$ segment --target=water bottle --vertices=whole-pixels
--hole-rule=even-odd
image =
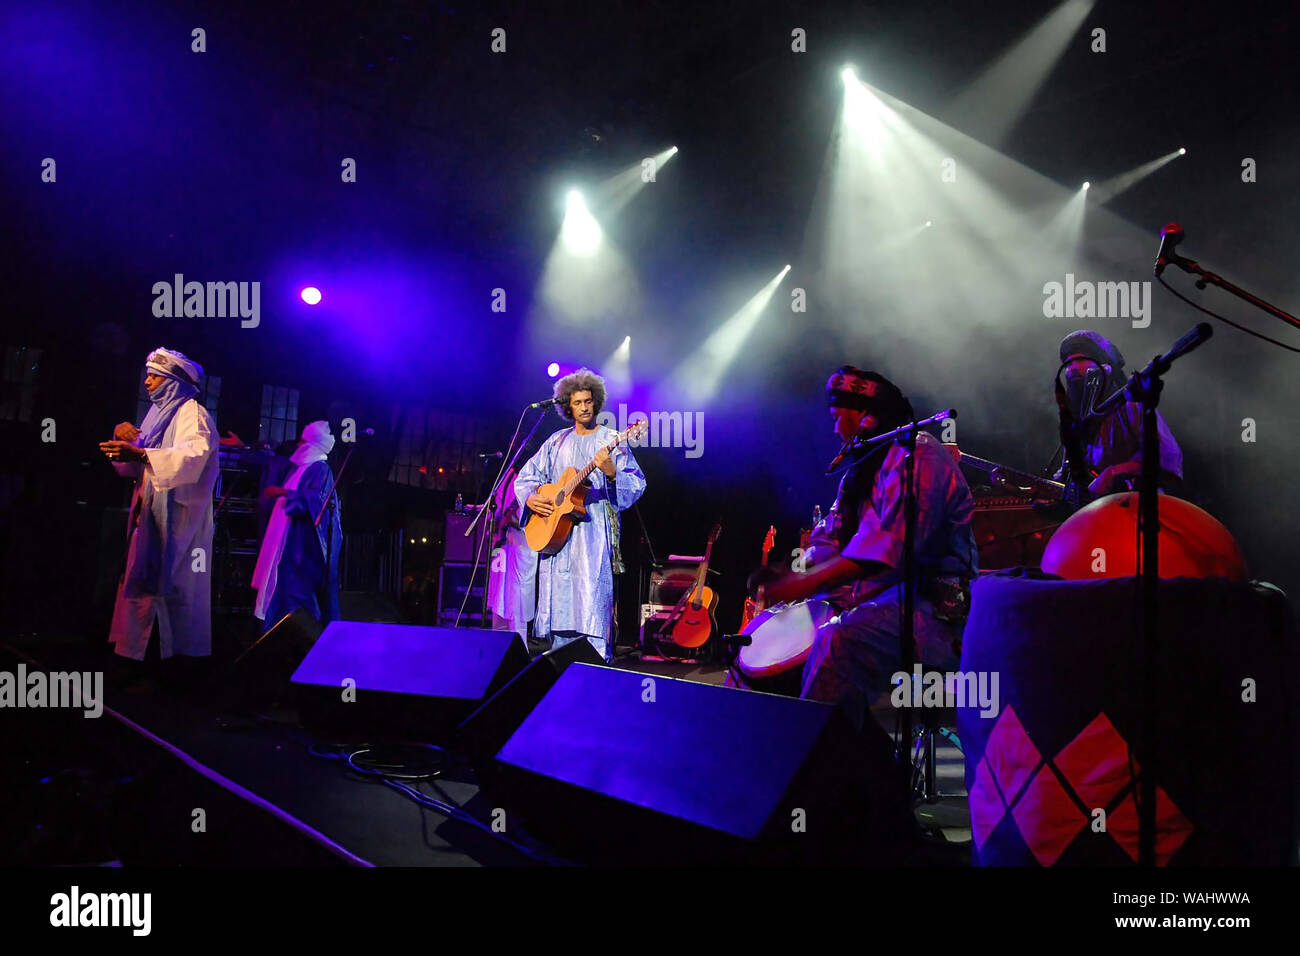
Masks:
[[[458,493],[455,499],[454,510],[458,514],[464,513],[463,494]]]
[[[813,517],[813,527],[815,528],[820,525],[823,519],[822,512],[819,504],[814,506]]]

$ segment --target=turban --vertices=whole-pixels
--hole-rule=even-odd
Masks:
[[[291,460],[296,464],[308,464],[315,461],[325,460],[335,444],[335,438],[330,432],[330,427],[327,421],[314,421],[303,428],[301,445],[295,451]]]
[[[902,413],[906,400],[899,389],[881,374],[845,365],[831,374],[826,386],[826,393],[829,406],[855,409],[870,412],[878,418],[892,418],[891,412]]]
[[[198,385],[204,372],[200,365],[179,352],[160,347],[151,352],[146,360],[146,368],[168,378],[194,386]]]

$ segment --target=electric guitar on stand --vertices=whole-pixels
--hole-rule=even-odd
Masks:
[[[721,532],[721,524],[715,524],[709,533],[705,556],[698,567],[693,587],[682,598],[671,619],[662,632],[676,644],[682,647],[695,648],[704,645],[717,629],[715,614],[718,601],[717,593],[705,584],[712,548]]]
[[[544,555],[554,555],[563,548],[575,523],[587,519],[585,500],[591,487],[587,479],[596,466],[594,458],[580,471],[572,467],[566,468],[559,482],[541,485],[536,494],[553,502],[554,510],[547,516],[531,513],[523,529],[528,544],[531,549]],[[621,442],[641,437],[648,428],[648,421],[640,420],[616,436],[601,449],[610,452]]]
[[[742,633],[755,615],[762,610],[753,598],[747,597],[744,602],[740,629]],[[762,555],[760,567],[766,568],[770,553],[774,546],[775,534],[775,527],[770,525],[762,545]]]

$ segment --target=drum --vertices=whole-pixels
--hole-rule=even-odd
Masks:
[[[817,629],[835,615],[835,610],[830,603],[819,599],[791,604],[777,605],[756,615],[742,633],[751,636],[752,643],[741,648],[737,660],[738,675],[750,689],[796,697],[800,695],[803,665],[809,656]]]

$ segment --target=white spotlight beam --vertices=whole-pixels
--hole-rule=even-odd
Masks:
[[[1094,203],[1105,203],[1184,154],[1185,150],[1180,148],[1128,171],[1094,184],[1090,192],[1090,200]]]
[[[998,145],[1023,114],[1064,52],[1071,39],[1092,10],[1095,0],[1066,0],[1021,38],[956,98],[946,113],[970,132],[991,145]]]
[[[630,335],[604,360],[600,367],[602,375],[606,378],[608,384],[613,391],[625,395],[630,391],[631,386],[630,363]]]
[[[601,229],[578,192],[569,193],[563,224],[549,254],[540,280],[537,300],[545,312],[566,326],[602,319],[632,318],[640,308],[640,288],[632,268]],[[540,329],[534,329],[534,334],[545,335]]]
[[[678,154],[678,147],[672,146],[652,156],[648,156],[603,181],[593,191],[593,202],[607,222],[615,216],[644,189],[656,182],[665,165]]]
[[[716,395],[727,370],[751,335],[757,323],[781,282],[792,267],[787,264],[780,272],[716,329],[700,347],[680,364],[669,377],[675,389],[689,401],[696,404],[706,403]]]

